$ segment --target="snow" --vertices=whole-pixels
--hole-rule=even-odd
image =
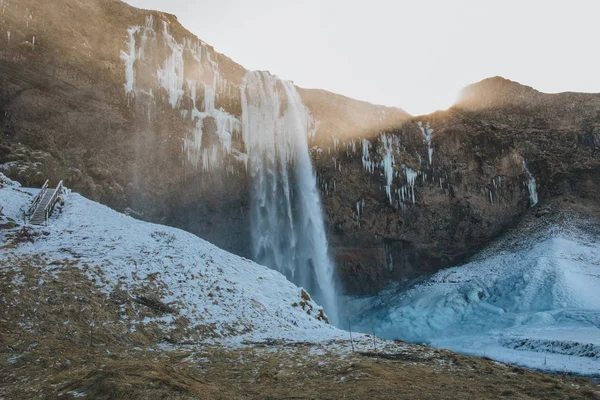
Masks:
[[[522,238],[525,244],[518,249],[505,250],[495,248],[482,254],[477,260],[463,266],[443,270],[422,282],[407,289],[389,289],[378,297],[354,299],[352,308],[360,317],[356,324],[360,331],[369,332],[373,323],[379,336],[391,339],[398,339],[423,343],[472,355],[486,356],[501,361],[538,369],[585,374],[598,374],[600,368],[600,248],[598,237],[571,229],[555,227],[541,234],[536,239]]]
[[[24,243],[14,248],[4,249],[0,254],[0,263],[14,267],[19,263],[7,261],[38,255],[49,264],[53,261],[72,260],[92,278],[107,295],[119,288],[129,293],[153,281],[160,290],[161,301],[179,310],[179,316],[188,318],[191,326],[214,324],[221,336],[220,343],[238,344],[244,341],[261,341],[268,338],[319,341],[343,338],[347,334],[315,318],[320,308],[312,300],[305,303],[313,309],[310,316],[302,305],[301,290],[278,272],[227,252],[189,233],[173,228],[139,221],[76,194],[66,196],[62,210],[54,214],[47,227],[30,227],[33,231],[45,232],[35,238],[35,243]],[[30,204],[35,189],[22,189],[15,185],[0,186],[0,207],[4,207],[3,215],[17,221]],[[142,322],[148,323],[153,321],[168,327],[174,318],[167,316]]]

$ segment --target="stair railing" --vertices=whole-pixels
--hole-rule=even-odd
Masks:
[[[34,198],[33,202],[30,207],[28,211],[28,215],[32,215],[35,211],[37,207],[41,200],[44,196],[47,191],[49,184],[49,180],[46,180],[40,191],[38,193]]]
[[[55,205],[58,201],[60,196],[61,195],[64,188],[63,185],[63,181],[61,180],[57,186],[50,200],[46,206],[44,210],[45,218],[45,222],[47,225],[47,222],[53,210]]]

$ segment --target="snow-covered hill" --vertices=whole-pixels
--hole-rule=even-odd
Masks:
[[[139,323],[156,324],[166,331],[183,322],[188,326],[187,332],[201,332],[200,341],[218,340],[222,343],[235,343],[273,339],[321,341],[338,338],[345,335],[325,322],[326,318],[321,310],[302,289],[287,281],[283,275],[246,259],[231,254],[189,233],[173,228],[139,221],[73,193],[66,196],[46,227],[22,226],[23,212],[29,207],[36,190],[23,188],[0,174],[0,205],[3,209],[0,219],[0,263],[7,268],[19,269],[21,260],[39,256],[44,262],[37,265],[56,275],[57,271],[51,267],[68,260],[79,268],[109,296],[116,291],[127,293],[132,301],[143,296],[164,312],[160,316],[131,320],[122,316],[134,331]],[[18,272],[12,282],[18,287],[19,277]],[[188,341],[198,343],[197,336]]]
[[[374,325],[377,334],[387,338],[419,342],[472,355],[486,356],[506,362],[539,369],[588,374],[600,374],[600,241],[596,234],[573,228],[551,226],[540,231],[533,237],[522,234],[503,241],[484,252],[474,261],[466,265],[441,271],[426,280],[406,288],[397,287],[387,290],[378,297],[353,299],[353,313],[360,315],[356,324],[368,333]]]

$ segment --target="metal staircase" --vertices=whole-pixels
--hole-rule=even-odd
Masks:
[[[30,223],[34,225],[45,225],[47,222],[64,188],[63,183],[61,180],[55,189],[48,189],[48,181],[46,181],[39,193],[34,199],[29,211],[30,219]]]

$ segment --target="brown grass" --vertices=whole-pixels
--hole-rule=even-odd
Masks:
[[[139,320],[163,312],[172,312],[155,299],[147,305],[136,302],[136,297],[117,291],[108,297],[73,263],[46,264],[41,256],[25,260],[19,259],[0,266],[0,299],[3,303],[0,309],[0,399],[69,399],[82,392],[89,399],[420,399],[488,398],[493,399],[600,399],[600,386],[586,379],[539,373],[497,363],[487,359],[462,356],[451,352],[382,341],[378,348],[390,354],[368,352],[350,353],[348,343],[340,342],[319,345],[276,343],[229,349],[213,346],[186,346],[179,344],[177,333],[163,331],[161,327],[136,325],[134,332],[122,317]],[[199,327],[198,337],[210,337],[210,329],[202,336],[203,327]],[[182,320],[181,332],[191,329]],[[49,273],[54,268],[55,278]]]

